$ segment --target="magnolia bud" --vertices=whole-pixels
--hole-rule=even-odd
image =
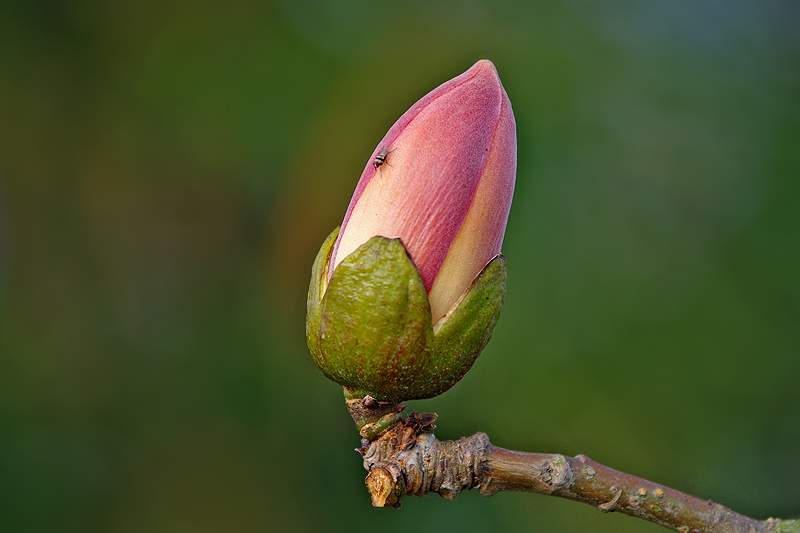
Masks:
[[[316,364],[328,377],[345,386],[349,394],[359,397],[367,394],[380,400],[395,401],[432,397],[450,388],[466,373],[490,338],[504,301],[506,273],[505,260],[499,254],[512,197],[516,167],[515,125],[510,103],[491,62],[483,59],[463,74],[435,89],[412,107],[391,128],[368,161],[345,216],[341,231],[335,230],[320,250],[314,266],[308,300],[307,337]]]

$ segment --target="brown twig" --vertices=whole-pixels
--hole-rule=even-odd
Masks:
[[[653,522],[667,528],[684,532],[719,532],[742,533],[794,531],[776,520],[759,521],[737,513],[717,503],[700,499],[665,486],[618,471],[598,463],[583,455],[568,457],[561,455],[528,453],[506,450],[489,444],[485,450],[482,478],[480,488],[482,494],[491,495],[503,490],[526,491],[552,495],[593,505],[605,512],[615,511]]]
[[[380,507],[399,507],[401,497],[408,495],[424,496],[433,492],[447,499],[454,499],[461,491],[477,488],[487,497],[502,491],[525,491],[551,495],[590,504],[605,512],[619,512],[653,522],[669,529],[686,533],[779,533],[800,532],[800,521],[771,519],[759,521],[737,513],[719,504],[697,498],[673,489],[604,466],[583,455],[568,457],[562,455],[518,452],[492,446],[486,434],[480,433],[454,441],[438,441],[431,432],[436,415],[412,413],[406,418],[391,425],[373,440],[366,439],[360,452],[364,458],[364,466],[369,472],[366,483],[374,505]],[[375,403],[365,409],[375,408],[380,413],[399,412],[399,408]],[[362,404],[358,414],[362,420],[366,415]]]

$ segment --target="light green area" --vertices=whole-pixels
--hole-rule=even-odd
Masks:
[[[773,525],[775,533],[791,533],[800,532],[800,520],[786,520],[784,521],[776,519],[771,519],[768,521],[776,523]]]
[[[372,508],[364,487],[358,436],[343,404],[341,388],[318,372],[307,349],[303,323],[312,260],[328,232],[340,224],[356,181],[376,145],[395,119],[426,92],[485,57],[494,61],[517,115],[519,175],[503,251],[508,262],[507,303],[492,340],[462,382],[438,398],[410,403],[408,408],[438,412],[436,436],[450,439],[484,430],[498,447],[579,455],[758,517],[800,517],[800,139],[800,40],[798,3],[678,0],[666,2],[370,1],[55,2],[14,0],[0,5],[0,530],[62,532],[431,531],[662,532],[661,527],[557,498],[520,494],[462,494],[455,500],[405,498],[401,510]]]

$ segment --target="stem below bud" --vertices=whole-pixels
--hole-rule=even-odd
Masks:
[[[400,421],[387,428],[359,451],[363,455],[365,468],[369,471],[366,482],[374,506],[399,508],[401,497],[408,495],[424,496],[433,491],[446,499],[454,499],[461,491],[476,488],[484,495],[489,496],[501,491],[524,491],[551,495],[592,505],[604,512],[618,512],[656,523],[666,528],[686,533],[800,533],[800,521],[773,519],[759,521],[737,513],[721,505],[610,468],[581,455],[569,457],[563,455],[518,452],[493,446],[486,434],[480,433],[454,441],[438,441],[431,432],[436,414],[410,413],[406,420]]]

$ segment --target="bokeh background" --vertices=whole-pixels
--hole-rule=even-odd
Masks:
[[[29,0],[0,3],[0,529],[4,531],[214,532],[285,531],[663,531],[649,523],[541,495],[464,493],[456,500],[406,498],[400,510],[372,508],[363,484],[358,435],[344,408],[341,390],[316,371],[304,342],[304,307],[311,262],[324,237],[340,222],[362,167],[385,131],[420,96],[485,57],[494,61],[515,109],[520,142],[517,187],[504,248],[509,262],[508,302],[492,342],[465,379],[444,396],[408,406],[440,413],[437,435],[445,440],[485,430],[496,445],[520,450],[588,455],[602,463],[721,503],[756,518],[800,516],[800,34],[800,4],[791,0],[754,2],[697,0],[607,2],[280,0],[98,2]]]

